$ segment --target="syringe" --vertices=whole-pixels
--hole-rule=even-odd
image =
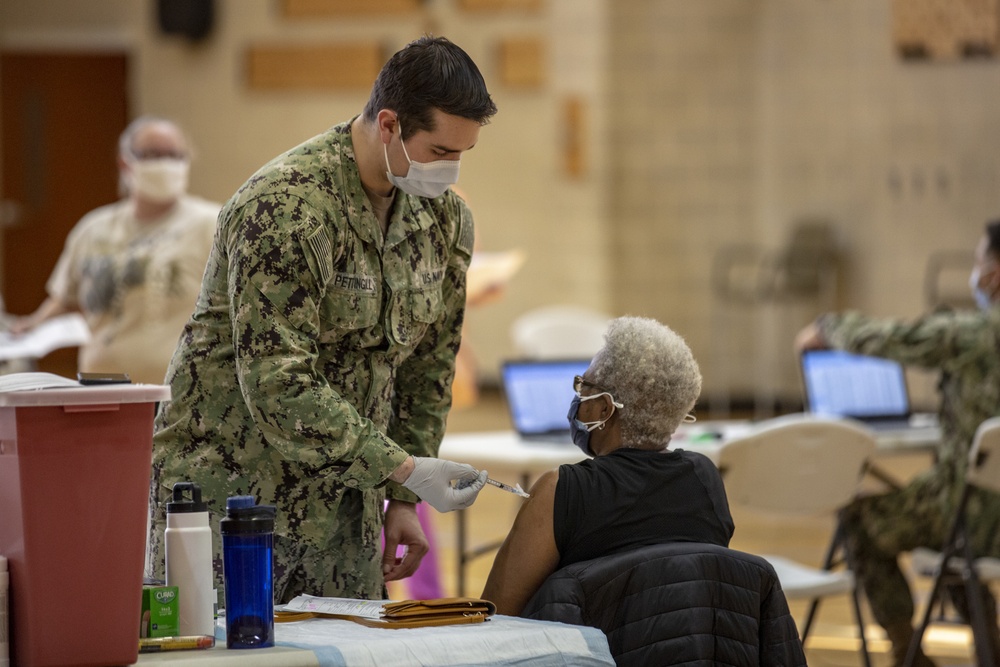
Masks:
[[[519,483],[513,486],[498,481],[491,478],[487,478],[487,483],[503,490],[517,495],[523,498],[530,498],[529,494],[523,490]]]

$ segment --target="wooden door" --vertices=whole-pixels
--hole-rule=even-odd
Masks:
[[[1,51],[0,56],[0,165],[2,241],[2,291],[8,313],[30,314],[46,297],[45,285],[71,228],[87,211],[117,199],[117,141],[128,120],[125,53],[57,53]],[[73,377],[76,371],[76,350],[70,349],[55,352],[39,362],[39,369]]]

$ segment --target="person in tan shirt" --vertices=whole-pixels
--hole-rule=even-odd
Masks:
[[[121,135],[117,162],[125,198],[87,213],[72,230],[47,285],[48,297],[33,314],[13,321],[11,331],[24,332],[59,314],[80,311],[91,330],[91,340],[80,348],[78,370],[82,372],[125,372],[133,382],[161,384],[183,327],[194,308],[211,245],[220,205],[186,194],[190,161],[189,142],[180,128],[169,120],[142,116],[131,123]]]

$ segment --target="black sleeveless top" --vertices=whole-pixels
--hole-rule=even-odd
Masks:
[[[728,546],[734,527],[721,477],[715,465],[704,455],[683,450],[652,451],[632,449],[619,449],[607,455],[560,467],[554,502],[553,530],[560,557],[559,568],[578,562],[647,545],[675,542],[697,542]]]

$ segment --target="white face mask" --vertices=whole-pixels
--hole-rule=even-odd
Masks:
[[[386,174],[389,181],[405,193],[415,196],[430,198],[435,198],[443,194],[452,185],[458,182],[460,167],[460,160],[441,160],[425,163],[414,162],[409,157],[402,139],[402,129],[399,125],[400,142],[409,165],[408,173],[404,176],[397,176],[392,173],[389,164],[387,149],[387,144],[383,144],[385,158],[387,169]]]
[[[979,285],[981,274],[979,267],[975,267],[970,275],[969,284],[973,295],[978,307],[982,310],[986,310],[990,309],[992,302],[990,297]]]
[[[188,160],[169,158],[135,160],[128,162],[131,169],[128,178],[130,191],[149,200],[162,203],[175,201],[185,194],[188,185],[189,165]]]

